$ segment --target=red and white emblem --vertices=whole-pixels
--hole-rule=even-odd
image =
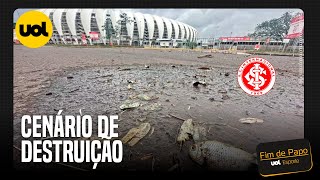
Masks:
[[[256,58],[250,58],[245,61],[240,67],[238,71],[238,81],[240,86],[244,91],[250,95],[257,96],[259,96],[267,93],[273,86],[275,82],[275,71],[272,65],[266,59],[262,58],[254,57]]]

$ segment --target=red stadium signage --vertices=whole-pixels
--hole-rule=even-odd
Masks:
[[[259,50],[260,48],[260,44],[256,44],[254,48],[255,50]]]
[[[97,32],[89,32],[90,38],[93,40],[98,40],[99,39],[99,35],[101,35]]]
[[[250,37],[220,37],[219,40],[224,42],[231,41],[249,41],[250,39]]]
[[[86,35],[83,33],[81,37],[82,37],[82,40],[86,40]]]
[[[82,37],[82,42],[83,44],[87,44],[86,36],[83,32]]]
[[[291,39],[300,37],[300,35],[302,35],[304,31],[304,15],[302,14],[300,15],[299,15],[293,18],[290,23],[290,27],[287,35],[285,38],[286,39]]]

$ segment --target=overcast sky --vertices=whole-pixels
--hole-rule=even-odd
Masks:
[[[237,36],[245,36],[249,33],[253,32],[256,25],[266,20],[280,17],[283,13],[288,12],[292,12],[294,13],[303,11],[297,9],[125,9],[130,11],[137,12],[145,13],[162,16],[180,21],[190,25],[197,29],[200,37],[206,37]],[[14,14],[14,23],[19,16],[30,9],[17,9]]]

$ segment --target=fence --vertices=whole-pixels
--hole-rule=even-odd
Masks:
[[[289,43],[284,43],[281,41],[272,41],[268,43],[267,43],[260,41],[254,41],[232,42],[222,42],[218,41],[207,43],[202,43],[205,42],[209,42],[207,41],[203,41],[203,37],[200,42],[198,40],[197,44],[197,48],[200,49],[212,49],[225,50],[229,50],[252,51],[270,53],[278,53],[291,54],[295,54],[304,53],[304,46],[303,39],[293,39],[288,42]],[[259,48],[257,48],[257,45],[259,45]]]

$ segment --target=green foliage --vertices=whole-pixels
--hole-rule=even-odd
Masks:
[[[110,40],[111,37],[114,32],[114,30],[111,23],[111,19],[109,18],[108,17],[105,21],[103,28],[103,30],[104,30],[106,34],[106,38]]]
[[[109,39],[110,42],[113,36],[117,37],[121,35],[120,34],[122,30],[125,27],[122,24],[126,25],[124,24],[135,22],[129,17],[128,17],[126,13],[122,13],[121,15],[120,13],[120,19],[113,25],[110,17],[107,17],[103,26],[102,27],[106,34],[106,38]]]
[[[256,38],[265,38],[269,37],[276,40],[283,40],[284,37],[288,32],[290,25],[290,21],[293,17],[292,13],[286,12],[281,17],[269,20],[270,21],[265,21],[260,24],[259,23],[255,29],[255,32],[251,34],[248,34],[248,36]]]

